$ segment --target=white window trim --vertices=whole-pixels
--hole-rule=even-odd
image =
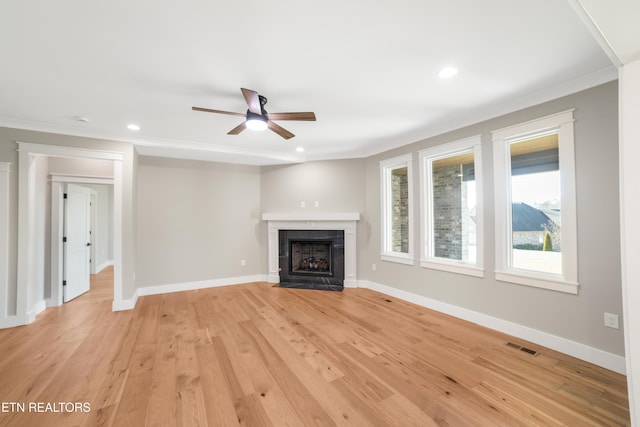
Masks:
[[[421,254],[420,265],[425,268],[435,269],[479,277],[484,277],[484,255],[483,184],[482,175],[483,177],[481,146],[481,135],[471,137],[419,151],[421,196],[420,205],[423,211],[421,215]],[[431,233],[433,226],[432,210],[433,194],[431,182],[432,170],[432,161],[472,151],[474,155],[474,165],[476,184],[476,249],[476,263],[468,263],[464,261],[450,260],[433,256],[433,251]]]
[[[495,214],[496,264],[495,276],[496,280],[577,294],[579,286],[577,268],[577,220],[576,199],[573,109],[565,111],[492,132],[494,165]],[[513,268],[511,258],[511,230],[504,225],[511,224],[511,161],[509,144],[541,135],[558,132],[561,182],[561,204],[562,226],[561,230],[563,275],[548,274]]]
[[[413,240],[413,192],[412,153],[380,161],[381,213],[381,260],[410,265],[414,265]],[[408,220],[408,253],[391,251],[391,198],[390,175],[391,171],[403,167],[407,167],[408,183],[408,207],[409,211]]]

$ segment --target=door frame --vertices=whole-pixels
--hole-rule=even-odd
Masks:
[[[18,191],[18,259],[15,325],[32,323],[37,313],[33,308],[29,306],[30,293],[35,281],[34,274],[36,267],[36,250],[38,243],[45,236],[38,236],[35,230],[36,214],[35,204],[36,188],[36,169],[34,165],[34,159],[39,156],[52,157],[67,157],[85,159],[92,159],[113,160],[114,216],[113,220],[114,292],[113,308],[123,306],[122,291],[123,278],[122,263],[123,177],[123,162],[124,156],[122,152],[88,149],[22,142],[18,142],[18,169],[19,174]]]
[[[47,299],[47,307],[55,307],[63,304],[63,264],[64,260],[63,253],[63,237],[64,203],[63,199],[66,183],[83,184],[93,184],[114,185],[115,180],[110,178],[88,177],[82,177],[58,174],[50,174],[51,190],[51,287],[50,298]],[[92,271],[95,264],[94,249],[92,246]],[[113,237],[115,241],[115,228]]]
[[[97,237],[98,231],[97,216],[99,207],[98,204],[98,192],[94,189],[90,187],[90,226],[90,259],[91,261],[90,266],[90,270],[91,274],[95,274],[98,272],[96,268],[96,255]]]

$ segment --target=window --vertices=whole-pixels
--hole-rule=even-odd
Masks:
[[[420,151],[420,168],[423,212],[422,216],[421,267],[438,269],[477,276],[483,276],[483,246],[481,140],[479,136],[474,137]]]
[[[380,162],[381,179],[382,223],[382,248],[381,259],[384,260],[409,264],[413,264],[412,233],[413,226],[412,221],[412,182],[411,153]]]
[[[573,293],[577,293],[577,242],[573,121],[573,109],[519,125],[492,132],[494,148],[496,241],[496,279],[509,282]]]

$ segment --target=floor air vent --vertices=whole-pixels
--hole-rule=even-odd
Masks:
[[[519,345],[511,342],[508,342],[506,345],[508,346],[519,350],[535,356],[539,354],[540,353],[535,350],[533,350]]]

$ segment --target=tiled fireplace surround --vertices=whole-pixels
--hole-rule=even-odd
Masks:
[[[268,221],[268,283],[279,283],[280,279],[279,272],[279,230],[344,230],[344,287],[357,287],[356,270],[356,224],[360,217],[360,213],[317,213],[313,214],[297,213],[262,213],[262,220]]]

